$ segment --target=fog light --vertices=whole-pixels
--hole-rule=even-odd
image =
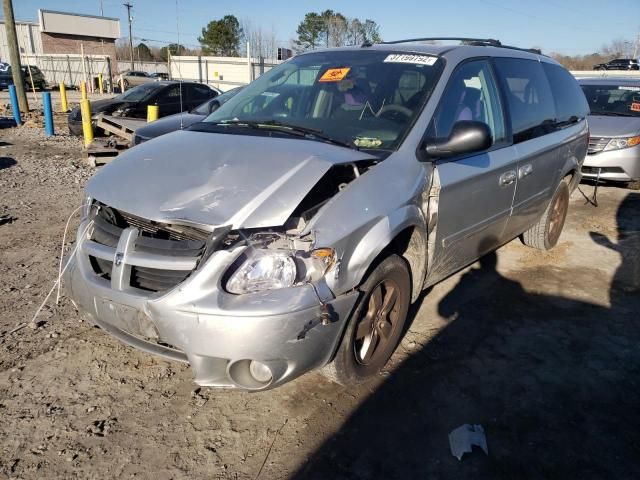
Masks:
[[[263,383],[269,382],[272,378],[272,373],[268,366],[260,362],[256,361],[251,361],[249,366],[249,370],[252,377],[257,381]]]

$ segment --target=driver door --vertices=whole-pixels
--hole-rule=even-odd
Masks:
[[[490,64],[485,60],[474,60],[463,63],[452,74],[428,133],[428,138],[447,138],[456,122],[463,120],[483,121],[490,127],[494,143],[489,150],[435,161],[435,174],[440,184],[436,238],[432,264],[429,269],[428,282],[432,284],[474,261],[481,256],[499,246],[504,241],[504,231],[510,214],[517,181],[517,155],[507,136],[505,118],[499,89]]]

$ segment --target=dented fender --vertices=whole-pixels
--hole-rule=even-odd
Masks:
[[[408,161],[393,155],[386,160],[368,171],[352,182],[349,187],[336,196],[322,208],[309,224],[306,230],[314,232],[316,247],[333,247],[336,251],[339,263],[334,272],[330,272],[327,277],[327,284],[337,296],[360,285],[367,270],[375,259],[393,240],[397,235],[407,228],[414,227],[426,237],[426,226],[425,217],[421,207],[421,197],[427,183],[429,172],[424,165],[416,161]],[[426,238],[421,242],[425,250],[419,253],[426,263]]]

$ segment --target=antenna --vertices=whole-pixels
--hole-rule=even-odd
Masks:
[[[180,106],[180,130],[182,130],[184,125],[183,124],[183,113],[182,80],[182,76],[180,72],[179,84]],[[176,17],[177,39],[177,49],[179,54],[180,42],[180,38],[179,15],[179,0],[176,0]]]

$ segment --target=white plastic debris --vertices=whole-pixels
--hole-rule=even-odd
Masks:
[[[488,449],[484,430],[481,425],[473,425],[465,424],[449,432],[449,437],[450,449],[453,456],[460,460],[465,453],[471,452],[474,445],[480,447],[488,456]]]

